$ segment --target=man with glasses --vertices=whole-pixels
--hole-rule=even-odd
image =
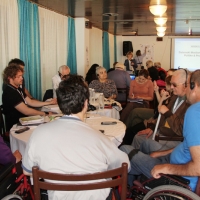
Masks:
[[[70,68],[68,66],[64,65],[63,65],[59,67],[58,75],[57,73],[56,75],[52,77],[53,93],[53,97],[56,98],[56,89],[58,88],[59,84],[61,81],[62,80],[64,80],[69,73],[70,75]]]
[[[189,105],[186,101],[186,96],[188,73],[185,69],[178,69],[173,75],[171,81],[171,88],[174,94],[171,98],[169,104],[166,106],[161,104],[158,108],[159,112],[161,115],[160,124],[159,122],[158,130],[159,134],[171,136],[171,140],[173,140],[173,136],[182,136],[184,116],[187,109]],[[131,145],[124,145],[119,148],[128,154],[131,161],[132,170],[129,174],[129,184],[131,185],[135,175],[139,175],[142,173],[149,177],[150,171],[145,172],[145,169],[150,167],[151,165],[153,166],[158,162],[149,163],[148,160],[149,156],[146,154],[149,154],[155,151],[161,151],[173,148],[178,145],[181,141],[164,141],[157,142],[151,139],[153,132],[153,126],[146,129],[138,132],[135,136]],[[157,155],[152,154],[152,157]],[[136,152],[135,149],[139,149]],[[147,159],[146,158],[147,155]]]

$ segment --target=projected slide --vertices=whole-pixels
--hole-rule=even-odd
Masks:
[[[174,68],[176,69],[180,67],[181,68],[186,68],[191,71],[193,71],[197,69],[200,69],[200,38],[193,39],[193,38],[188,39],[186,38],[176,38],[175,40],[174,59]]]

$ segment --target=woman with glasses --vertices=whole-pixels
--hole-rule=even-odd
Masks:
[[[103,93],[105,98],[111,99],[115,99],[117,96],[117,89],[114,81],[113,80],[107,79],[107,72],[105,68],[103,67],[97,67],[96,70],[96,75],[98,79],[99,80],[94,80],[89,84],[89,88],[91,88],[95,90],[95,92],[99,93]]]
[[[123,121],[125,123],[131,111],[135,108],[148,108],[149,106],[149,101],[153,100],[153,94],[154,88],[153,90],[153,85],[152,81],[148,79],[149,74],[147,70],[145,69],[144,69],[140,71],[138,76],[135,80],[131,81],[130,86],[129,97],[129,101],[130,101],[124,109],[121,114],[121,121]]]

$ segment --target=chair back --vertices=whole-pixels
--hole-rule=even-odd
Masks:
[[[120,103],[121,103],[121,105],[123,108],[126,107],[127,101],[129,90],[128,86],[127,88],[117,88],[118,96],[116,100],[117,101]]]
[[[48,99],[53,98],[53,89],[49,89],[47,90],[46,91],[44,95],[43,100],[44,101],[46,101]]]
[[[121,186],[121,200],[125,200],[126,198],[127,178],[128,168],[128,164],[126,163],[122,163],[122,166],[119,168],[103,172],[96,173],[90,174],[85,174],[81,175],[75,174],[64,174],[52,173],[41,170],[36,166],[35,165],[32,169],[34,186],[34,192],[35,200],[39,200],[40,198],[40,189],[50,190],[67,191],[93,190],[98,189],[106,188],[110,188],[118,186]],[[41,178],[45,180],[69,181],[74,181],[74,183],[60,183],[44,182],[40,180]],[[78,183],[76,182],[79,181],[83,181],[98,180],[100,179],[107,179],[109,180],[104,180],[100,182]],[[118,177],[119,175],[119,178],[115,178]],[[112,178],[114,179],[109,179]]]

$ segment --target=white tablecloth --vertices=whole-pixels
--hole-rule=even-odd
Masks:
[[[111,118],[90,113],[86,115],[85,122],[95,129],[96,130],[104,130],[104,133],[101,133],[107,136],[112,142],[118,146],[120,145],[124,136],[126,127],[125,126],[121,121]],[[30,128],[31,129],[27,131],[20,134],[16,134],[15,131],[16,130],[21,128],[19,127],[17,127],[13,126],[13,127],[10,131],[10,143],[12,152],[19,150],[22,155],[22,157],[25,151],[26,145],[34,129],[38,127],[35,126],[29,126]],[[118,123],[114,125],[101,125],[101,121],[102,123],[104,121],[115,121]]]
[[[88,113],[97,114],[102,115],[100,116],[105,116],[110,117],[116,119],[120,119],[119,111],[122,109],[118,106],[115,106],[109,109],[105,108],[107,109],[96,109],[98,110],[88,112]],[[58,105],[48,105],[50,106],[46,106],[42,107],[42,111],[47,111],[47,112],[49,111],[58,113],[62,113],[61,112],[58,106]]]

